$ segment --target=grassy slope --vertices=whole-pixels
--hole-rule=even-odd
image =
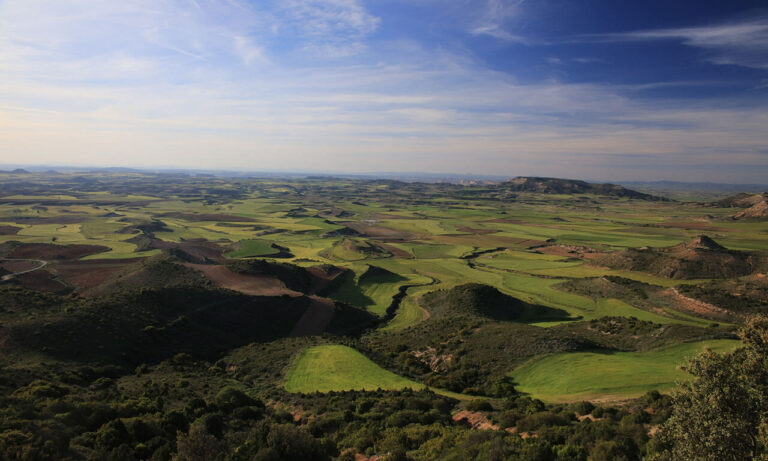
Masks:
[[[553,402],[574,401],[595,398],[623,398],[636,397],[653,388],[665,391],[672,389],[676,382],[687,379],[688,375],[677,368],[685,359],[702,351],[708,347],[718,352],[731,350],[739,344],[736,340],[714,340],[683,344],[646,353],[626,352],[605,353],[598,352],[559,353],[535,359],[510,373],[518,384],[518,389],[546,401]]]
[[[353,348],[341,345],[319,345],[303,350],[292,362],[286,374],[284,386],[288,392],[302,392],[307,393],[352,390],[375,390],[379,388],[386,390],[396,390],[408,388],[417,390],[426,388],[425,385],[397,375],[382,368]],[[435,393],[462,400],[472,399],[472,396],[465,395],[437,389],[432,389]]]
[[[307,393],[317,391],[323,392],[359,389],[374,390],[378,388],[387,389],[401,389],[405,388],[422,389],[424,385],[399,376],[380,367],[359,352],[349,347],[340,345],[323,345],[309,348],[301,352],[291,365],[286,375],[285,388],[290,392],[303,392]]]

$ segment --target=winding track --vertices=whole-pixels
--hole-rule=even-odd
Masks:
[[[386,314],[383,318],[385,323],[391,321],[395,316],[402,302],[407,295],[408,288],[428,286],[439,284],[440,280],[431,276],[423,274],[418,274],[427,277],[431,279],[430,283],[414,284],[408,284],[400,286],[397,293],[392,297],[392,301],[390,305],[386,310]]]
[[[4,258],[0,258],[0,262],[5,261],[32,261],[41,264],[37,267],[23,271],[5,275],[0,277],[0,281],[4,282],[12,279],[17,276],[32,272],[40,269],[48,265],[47,261],[36,259],[18,259]]]

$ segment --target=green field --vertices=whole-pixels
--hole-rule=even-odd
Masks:
[[[252,239],[250,240],[243,240],[237,243],[238,249],[226,254],[227,257],[232,258],[246,258],[262,256],[267,256],[275,254],[279,251],[272,247],[273,242],[257,239]]]
[[[655,389],[666,392],[675,387],[676,383],[689,377],[678,368],[686,359],[709,348],[717,352],[729,351],[738,345],[738,340],[716,340],[682,344],[660,350],[645,352],[581,352],[556,354],[537,358],[510,373],[521,391],[548,402],[562,402],[595,399],[616,399],[636,397],[651,389]]]
[[[498,200],[493,185],[475,190],[442,184],[388,184],[344,179],[248,179],[239,185],[226,179],[181,180],[159,187],[151,177],[154,192],[148,197],[145,187],[127,188],[124,176],[98,176],[102,190],[82,192],[76,187],[53,187],[50,195],[14,193],[0,201],[0,224],[14,231],[0,236],[0,242],[98,245],[109,249],[82,259],[130,260],[162,255],[164,248],[206,244],[216,264],[229,265],[233,259],[267,259],[312,270],[324,268],[340,276],[318,292],[308,293],[383,317],[401,287],[409,286],[393,318],[355,340],[405,335],[397,352],[386,351],[405,363],[407,352],[442,347],[447,341],[427,345],[426,340],[457,333],[431,330],[433,315],[420,301],[431,292],[473,283],[487,285],[528,304],[560,314],[526,325],[540,329],[539,334],[610,317],[662,325],[700,327],[699,336],[674,338],[664,345],[707,337],[715,320],[723,332],[739,323],[739,317],[714,319],[667,304],[642,304],[637,298],[591,297],[560,289],[568,280],[617,276],[666,288],[687,284],[705,284],[709,280],[677,280],[642,272],[600,267],[594,258],[571,252],[549,251],[541,246],[589,247],[587,253],[608,254],[629,247],[665,247],[685,242],[704,232],[729,248],[753,251],[768,250],[768,222],[727,220],[734,210],[695,203],[643,201],[579,195],[522,193],[514,200]],[[343,349],[347,359],[337,360],[340,346],[332,354],[323,348],[304,352],[315,359],[298,359],[293,367],[332,363],[315,373],[292,369],[286,388],[318,390],[378,386],[391,388],[420,386],[432,376],[416,373],[402,362],[404,373],[418,378],[412,382],[386,371],[351,349]],[[631,390],[621,384],[599,387],[600,382],[581,382],[577,372],[561,376],[562,395],[596,396],[638,392],[671,383],[678,374],[655,373],[649,379],[643,367],[654,365],[652,354],[621,352],[605,355],[584,352],[563,357],[571,366],[580,366],[586,356],[605,366],[610,359],[627,368],[626,381],[639,376]],[[560,395],[527,375],[520,375],[520,383],[547,397]],[[503,374],[532,356],[552,350],[547,348],[508,359]],[[605,349],[642,350],[640,336],[619,348],[606,340]],[[359,366],[371,373],[371,381],[348,374]],[[40,176],[31,181],[42,188],[51,178]],[[50,261],[51,277],[57,277],[57,261]],[[366,275],[371,265],[384,270]],[[109,186],[120,186],[124,193],[116,193]],[[529,364],[556,360],[557,355]]]
[[[356,350],[346,346],[338,345],[323,345],[309,348],[303,351],[296,357],[286,373],[285,382],[285,389],[290,392],[322,392],[352,390],[399,389],[409,388],[414,389],[423,389],[424,385],[399,376],[380,367]]]

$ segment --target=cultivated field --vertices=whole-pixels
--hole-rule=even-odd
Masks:
[[[709,285],[715,280],[683,263],[690,272],[673,278],[652,269],[636,270],[633,262],[621,256],[623,250],[676,248],[704,233],[730,252],[713,258],[744,254],[756,262],[728,279],[734,282],[766,272],[762,258],[768,248],[768,222],[759,219],[733,220],[736,210],[721,203],[674,202],[588,194],[547,194],[505,189],[505,185],[466,186],[332,179],[228,179],[180,177],[159,183],[156,176],[139,174],[90,174],[86,187],[81,175],[5,175],[0,200],[0,237],[3,277],[10,283],[32,290],[92,297],[120,289],[175,283],[172,274],[156,279],[143,274],[152,261],[170,258],[213,286],[253,296],[302,298],[310,305],[289,332],[357,331],[357,345],[308,349],[295,360],[284,380],[286,390],[306,392],[344,389],[421,387],[432,382],[457,392],[481,395],[495,376],[513,375],[523,391],[549,401],[636,396],[654,388],[665,389],[682,376],[676,369],[687,353],[728,336],[748,313],[712,304],[712,289],[701,300],[682,295],[684,287]],[[515,321],[460,313],[460,306],[449,313],[434,312],[422,300],[431,293],[470,283],[491,286],[510,298],[531,305],[528,316]],[[522,329],[539,346],[522,348],[462,385],[452,376],[465,367],[483,367],[481,359],[465,352],[467,347],[487,347],[473,332],[484,329],[510,331]],[[594,337],[592,323],[608,317],[643,323],[644,334]],[[641,284],[650,295],[637,296],[637,288],[603,287],[613,279]],[[353,350],[370,348],[389,359],[378,365]],[[622,375],[603,380],[602,368],[623,370]],[[561,345],[564,333],[576,336],[579,346]],[[673,257],[699,259],[698,249],[691,254]],[[353,324],[364,316],[376,324]],[[603,354],[588,351],[596,346],[606,349]],[[760,286],[753,304],[760,305]]]

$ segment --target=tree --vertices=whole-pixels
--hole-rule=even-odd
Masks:
[[[659,435],[651,448],[655,459],[735,461],[749,459],[766,459],[766,431],[768,419],[768,318],[756,317],[747,321],[739,333],[743,346],[730,353],[720,355],[709,350],[690,360],[683,369],[695,377],[691,382],[683,384],[674,397],[672,416],[662,427]]]
[[[213,436],[207,432],[203,425],[199,424],[194,424],[187,435],[179,433],[177,440],[177,453],[172,460],[177,461],[213,461],[220,457],[223,451],[223,444]]]

